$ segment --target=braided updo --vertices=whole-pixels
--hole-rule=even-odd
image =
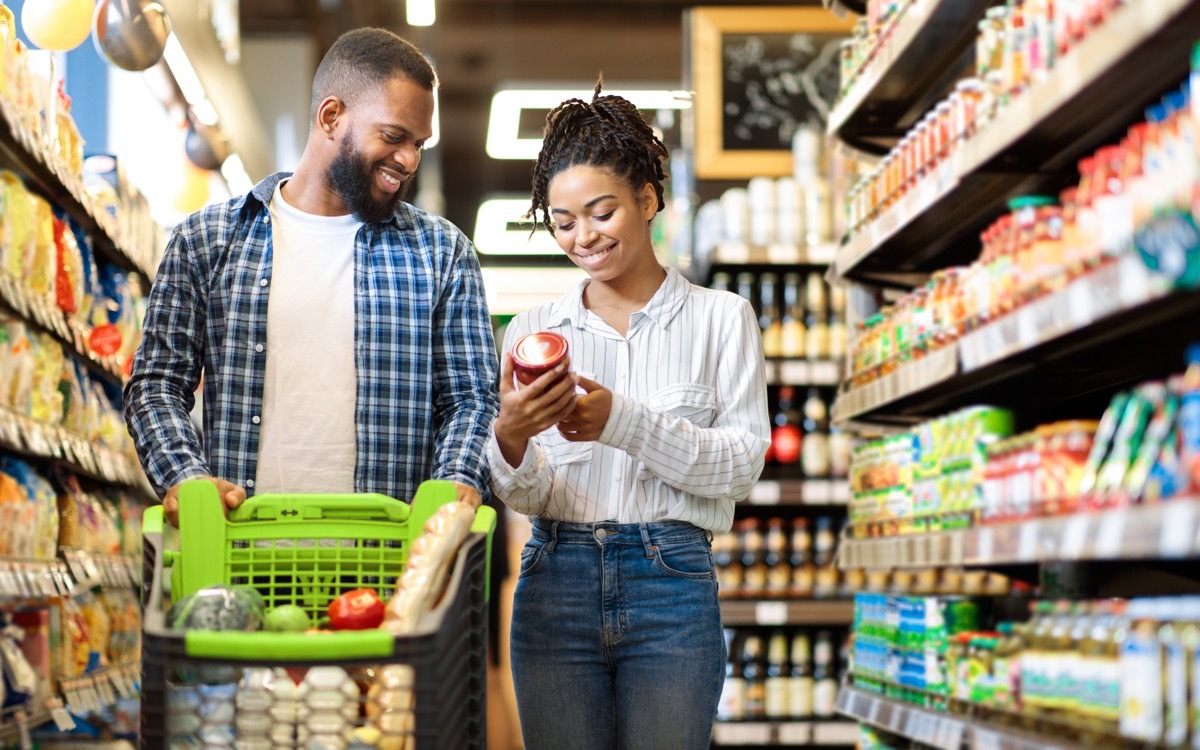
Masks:
[[[554,230],[548,202],[548,186],[553,177],[570,167],[583,165],[607,169],[615,176],[626,181],[635,192],[648,183],[654,187],[658,200],[658,212],[665,207],[662,182],[666,177],[662,162],[668,157],[667,149],[632,103],[620,96],[600,94],[603,83],[602,75],[597,82],[591,103],[573,98],[563,102],[547,115],[542,146],[532,171],[532,204],[527,216],[541,223],[549,232]]]

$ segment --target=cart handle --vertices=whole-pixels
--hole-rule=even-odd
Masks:
[[[306,495],[266,494],[250,497],[240,506],[230,512],[229,519],[234,522],[251,521],[309,521],[319,519],[356,520],[387,520],[400,523],[409,519],[410,509],[408,504],[381,494],[338,494]]]
[[[396,637],[387,629],[366,630],[317,633],[241,632],[190,630],[183,634],[186,654],[191,657],[227,660],[314,661],[326,660],[381,659],[393,657]]]

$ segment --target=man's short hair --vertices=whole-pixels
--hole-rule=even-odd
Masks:
[[[433,67],[417,47],[390,31],[380,28],[360,28],[342,34],[329,49],[318,67],[313,81],[310,117],[314,117],[319,104],[330,96],[335,96],[351,104],[365,92],[373,91],[398,76],[404,76],[430,92],[439,84]]]

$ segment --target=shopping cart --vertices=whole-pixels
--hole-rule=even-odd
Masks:
[[[242,632],[170,629],[165,619],[166,603],[215,584],[251,587],[262,596],[266,607],[292,603],[304,608],[315,627],[323,622],[329,602],[346,591],[370,586],[387,602],[407,561],[409,547],[438,508],[456,498],[455,485],[444,481],[422,482],[411,505],[380,495],[268,495],[251,498],[226,519],[214,484],[196,480],[180,488],[180,531],[164,525],[161,505],[146,510],[143,522],[144,550],[141,747],[147,750],[199,747],[247,750],[311,746],[308,738],[329,730],[330,711],[344,717],[346,730],[365,723],[370,681],[391,665],[411,665],[410,722],[404,729],[419,750],[485,748],[488,569],[495,510],[479,507],[467,539],[460,548],[441,601],[421,618],[413,634],[398,636],[384,629],[322,633]],[[348,678],[337,685],[316,684],[315,674],[327,683],[340,667]],[[380,748],[413,747],[390,734]],[[169,595],[164,591],[166,570],[170,568]]]

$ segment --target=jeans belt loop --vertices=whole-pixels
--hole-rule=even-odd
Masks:
[[[551,554],[554,553],[557,541],[557,534],[560,521],[553,520],[550,525],[549,534],[550,538],[546,546],[546,551]]]
[[[644,546],[647,559],[654,557],[654,545],[651,540],[649,526],[643,523],[644,524],[639,524],[639,529]]]

